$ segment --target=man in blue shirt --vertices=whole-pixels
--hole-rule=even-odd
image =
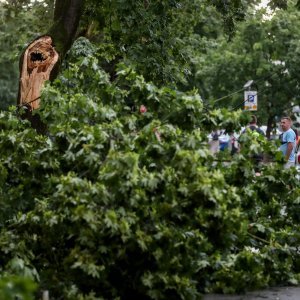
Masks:
[[[281,144],[280,149],[282,152],[286,160],[285,168],[289,168],[295,165],[295,154],[296,140],[296,136],[295,132],[291,129],[292,123],[291,119],[288,117],[285,117],[281,118],[281,127],[283,132],[280,136]]]

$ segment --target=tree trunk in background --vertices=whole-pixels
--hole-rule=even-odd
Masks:
[[[50,79],[51,81],[55,79],[58,73],[61,63],[67,52],[71,47],[77,32],[78,27],[80,19],[83,9],[85,0],[56,0],[55,6],[54,17],[54,24],[50,29],[47,34],[53,39],[54,46],[59,55],[59,59],[57,64],[54,67],[50,75]]]
[[[267,125],[266,136],[269,140],[271,136],[271,134],[272,129],[274,118],[274,116],[269,116],[267,121]]]
[[[20,63],[20,73],[19,90],[17,103],[19,107],[21,106],[26,108],[26,112],[21,116],[30,120],[33,126],[39,132],[43,132],[45,125],[41,123],[38,115],[32,115],[32,110],[39,108],[41,91],[43,85],[46,80],[53,80],[57,77],[61,63],[72,44],[77,31],[84,4],[84,0],[56,0],[54,14],[54,20],[53,25],[46,34],[38,38],[29,44],[21,56]]]

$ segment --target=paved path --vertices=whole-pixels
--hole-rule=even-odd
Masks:
[[[244,295],[218,295],[214,294],[210,295],[206,295],[204,296],[204,300],[300,300],[300,287],[282,287],[278,288],[271,288],[267,290],[253,292],[249,292]]]

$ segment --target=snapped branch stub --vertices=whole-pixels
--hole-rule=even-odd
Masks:
[[[21,67],[20,82],[20,86],[18,104],[21,106],[25,106],[32,111],[33,110],[39,108],[41,92],[43,85],[46,80],[49,80],[50,74],[55,64],[57,63],[59,56],[52,44],[52,40],[50,36],[43,36],[31,43],[26,49],[24,53]]]

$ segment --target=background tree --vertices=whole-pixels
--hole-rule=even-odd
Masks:
[[[299,77],[296,73],[297,66],[295,52],[297,52],[299,36],[299,12],[295,7],[295,3],[291,2],[287,10],[283,11],[277,11],[271,18],[266,19],[263,11],[248,15],[247,20],[236,27],[238,28],[235,36],[229,43],[221,37],[220,43],[209,50],[206,59],[202,58],[197,65],[198,72],[196,76],[199,88],[202,92],[204,98],[212,100],[213,105],[229,107],[243,107],[243,86],[249,79],[254,79],[255,83],[254,88],[258,89],[259,107],[258,113],[260,121],[268,125],[267,134],[269,137],[271,129],[275,126],[276,119],[284,114],[291,114],[293,106],[299,104],[299,100],[297,96],[299,92]],[[222,97],[231,93],[234,91],[240,91],[223,100]],[[214,100],[221,98],[221,100],[214,103]],[[210,64],[205,63],[209,60]]]

